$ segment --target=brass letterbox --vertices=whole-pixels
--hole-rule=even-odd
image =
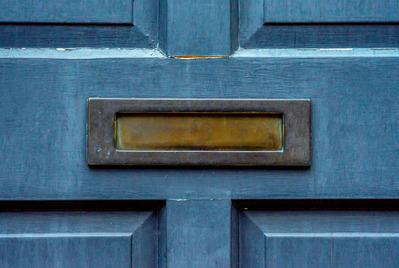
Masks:
[[[240,100],[222,99],[116,99],[90,98],[89,104],[88,165],[179,165],[248,166],[310,166],[310,100],[272,100],[244,99]]]

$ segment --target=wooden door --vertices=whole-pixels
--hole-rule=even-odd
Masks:
[[[0,267],[399,267],[399,120],[399,2],[395,0],[332,1],[318,0],[87,0],[74,1],[6,0],[0,2]],[[149,98],[310,99],[312,104],[311,126],[312,160],[310,168],[178,167],[90,168],[86,160],[88,113],[87,100],[92,97],[117,98]]]

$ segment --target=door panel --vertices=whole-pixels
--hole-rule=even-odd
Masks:
[[[122,59],[77,59],[0,58],[0,71],[1,75],[0,122],[3,140],[0,144],[0,165],[2,169],[0,194],[3,199],[166,199],[215,198],[219,199],[322,198],[397,198],[399,167],[397,163],[399,152],[396,145],[398,136],[399,58],[395,52],[387,51],[376,58],[372,53],[361,56],[336,57],[335,52],[329,54],[312,52],[313,58],[301,55],[299,50],[297,58],[275,56],[263,57],[236,56],[226,59],[181,60],[150,57],[146,58],[134,57]],[[180,98],[310,98],[312,102],[312,164],[310,169],[291,170],[250,169],[246,168],[229,169],[151,168],[125,169],[92,169],[87,166],[86,153],[87,99],[94,96],[101,97],[117,97],[164,98],[172,96]],[[65,51],[60,57],[73,54]]]
[[[153,41],[142,33],[138,27],[122,25],[121,26],[109,25],[42,25],[32,24],[28,25],[20,24],[9,24],[0,26],[0,46],[7,48],[50,48],[51,50],[60,49],[57,51],[73,51],[79,48],[108,48],[112,47],[127,48],[153,48],[155,45]]]
[[[368,1],[356,1],[292,0],[279,1],[275,0],[241,0],[240,4],[239,19],[239,42],[241,48],[250,49],[258,48],[289,49],[312,48],[316,49],[339,48],[351,49],[356,48],[394,48],[399,46],[399,21],[398,2],[394,0]]]
[[[319,211],[250,211],[240,213],[240,267],[335,267],[397,267],[399,263],[399,212],[367,211]]]
[[[355,48],[371,48],[380,49],[384,47],[389,48],[394,48],[399,46],[399,24],[384,25],[380,24],[370,24],[366,25],[358,24],[339,24],[335,25],[331,24],[275,24],[273,25],[265,25],[258,28],[256,32],[247,39],[242,39],[242,47],[249,49],[257,49],[261,48],[270,49],[299,49],[303,48],[324,49],[346,49],[350,51]]]
[[[23,237],[17,236],[0,237],[0,253],[2,257],[0,263],[1,267],[112,267],[130,267],[131,254],[130,250],[131,246],[131,239],[130,235],[117,234],[109,236],[103,236],[94,234],[85,236],[70,235],[63,237],[59,235],[53,236],[49,234],[48,235],[32,236]]]
[[[158,217],[156,212],[148,211],[133,212],[119,211],[108,212],[82,211],[77,212],[57,211],[49,212],[0,212],[0,227],[1,231],[0,238],[0,267],[133,267],[156,267],[158,262]]]
[[[396,0],[337,1],[317,0],[111,0],[59,1],[1,1],[0,10],[0,267],[7,267],[240,267],[328,267],[332,266],[377,267],[398,267],[399,197],[398,137],[399,133],[399,7]],[[243,167],[131,167],[122,169],[114,167],[88,167],[86,156],[88,125],[88,98],[127,98],[311,99],[311,168],[275,169]],[[330,206],[326,200],[342,204],[343,199],[363,206]],[[254,199],[266,203],[253,208],[242,205]],[[150,200],[156,200],[157,205],[144,205]],[[281,202],[274,209],[272,202]],[[388,200],[380,207],[381,200]]]
[[[355,1],[337,0],[333,1],[325,0],[264,0],[264,23],[273,23],[324,22],[399,22],[399,14],[397,11],[399,8],[399,2],[395,0],[371,0]]]
[[[81,48],[153,48],[157,47],[158,29],[158,0],[105,0],[63,1],[17,0],[19,1],[0,1],[0,48],[43,48],[75,50]]]
[[[0,22],[37,23],[131,23],[133,22],[132,14],[133,16],[133,1],[129,0],[72,0],[67,1],[63,0],[49,0],[45,1],[37,0],[4,0],[0,2]]]

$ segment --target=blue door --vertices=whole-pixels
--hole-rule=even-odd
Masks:
[[[1,0],[0,8],[0,267],[315,267],[399,267],[399,0],[330,1],[322,0]],[[187,166],[89,167],[86,157],[88,126],[88,98],[112,98],[275,99],[311,99],[312,158],[309,168]]]

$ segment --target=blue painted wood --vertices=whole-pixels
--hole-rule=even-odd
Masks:
[[[291,234],[266,235],[266,267],[332,267],[336,266],[343,267],[397,267],[399,264],[399,236],[396,234],[361,234],[306,234],[301,235]]]
[[[168,199],[166,206],[159,211],[135,212],[129,211],[75,212],[69,211],[0,213],[0,267],[61,267],[287,267],[291,266],[398,267],[398,212],[366,211],[236,211],[230,199],[360,198],[396,198],[399,191],[399,148],[397,139],[399,132],[399,81],[398,26],[394,24],[369,24],[373,22],[398,22],[398,3],[393,0],[351,2],[340,0],[331,4],[325,0],[273,1],[243,0],[160,0],[50,1],[46,2],[20,0],[0,2],[0,22],[12,22],[0,26],[0,47],[40,49],[0,49],[0,200],[45,200]],[[293,170],[237,168],[233,169],[211,168],[174,168],[89,169],[86,162],[87,102],[88,97],[256,98],[312,98],[313,161],[310,169]],[[240,50],[233,57],[224,59],[184,61],[162,57],[158,51],[120,48],[155,48],[159,37],[159,48],[171,56],[186,55],[218,56],[232,54],[240,44],[242,48],[388,48],[392,50],[269,50]],[[332,22],[318,25],[276,25],[280,23]],[[57,47],[84,48],[77,51],[48,49]],[[367,24],[336,24],[336,22],[363,22]],[[75,202],[66,202],[71,210],[76,209]]]
[[[0,237],[0,267],[7,267],[70,267],[131,267],[130,262],[131,256],[130,252],[131,246],[131,237],[127,235],[109,235],[105,236],[91,235],[78,236],[71,234],[66,237],[58,236],[31,236],[27,235],[23,237],[14,236]]]
[[[158,215],[158,263],[158,267],[163,267],[161,268],[167,267],[167,258],[168,254],[167,249],[167,210],[166,205],[159,210]]]
[[[230,223],[231,235],[230,239],[231,247],[231,253],[230,251],[231,259],[231,268],[238,268],[239,266],[239,214],[238,210],[235,205],[231,204],[231,225]]]
[[[373,234],[340,236],[332,238],[334,245],[334,251],[332,257],[333,261],[333,265],[339,265],[343,267],[397,267],[399,264],[399,237],[398,233],[391,234]]]
[[[290,7],[293,8],[297,5],[302,6],[302,9],[296,9],[291,17],[285,21],[271,23],[264,20],[263,1],[255,0],[240,0],[239,39],[240,47],[245,48],[321,48],[360,47],[370,48],[375,47],[398,47],[398,27],[396,23],[388,24],[386,21],[382,24],[375,21],[365,19],[362,24],[344,20],[337,23],[326,19],[334,15],[333,11],[340,15],[353,17],[343,6],[348,5],[359,6],[359,11],[362,16],[365,16],[382,12],[383,4],[376,8],[363,12],[361,6],[369,4],[377,4],[381,2],[388,4],[389,1],[366,1],[359,2],[337,1],[342,6],[336,6],[333,8],[342,9],[338,11],[334,9],[323,9],[323,5],[337,5],[336,1],[321,1],[317,0],[291,1],[287,0],[281,1],[270,0],[265,2],[267,6],[268,14],[272,12],[271,16],[288,16],[289,8],[280,9],[279,5],[284,5],[291,2]],[[311,12],[319,13],[325,16],[315,23],[308,23],[311,17],[305,15]],[[297,16],[303,16],[304,21],[297,21]],[[399,14],[392,9],[390,14]]]
[[[250,267],[265,267],[266,262],[265,245],[265,241],[264,234],[254,222],[248,217],[241,212],[239,212],[239,268]]]
[[[155,212],[122,212],[115,211],[111,212],[14,212],[0,213],[0,267],[157,267],[158,259],[158,218]]]
[[[347,48],[395,48],[399,47],[399,25],[395,24],[390,25],[376,24],[371,25],[369,24],[329,24],[307,25],[266,25],[258,28],[254,27],[255,32],[250,32],[241,38],[241,47],[249,49],[256,48]]]
[[[139,28],[135,26],[109,25],[108,26],[102,25],[50,25],[17,25],[10,24],[6,25],[0,25],[0,47],[7,48],[74,48],[81,47],[104,48],[155,48],[157,44],[153,39],[141,33]],[[152,33],[146,34],[152,36]]]
[[[241,47],[244,43],[262,27],[264,23],[263,14],[263,1],[255,0],[239,0],[239,42]]]
[[[399,2],[396,0],[367,0],[357,1],[337,0],[333,1],[325,0],[264,0],[264,23],[281,23],[304,22],[399,22]]]
[[[230,54],[232,54],[238,49],[239,45],[238,37],[239,35],[239,0],[230,0],[230,50]]]
[[[106,48],[156,48],[158,40],[158,0],[133,0],[134,8],[134,25],[121,25],[89,24],[91,25],[75,24],[71,25],[65,24],[39,24],[35,23],[31,24],[6,24],[0,25],[0,47],[5,48],[25,48],[29,47],[42,48],[74,48],[83,47]],[[72,10],[74,10],[73,6],[67,6]]]
[[[131,267],[139,267],[146,268],[155,267],[162,267],[158,265],[159,263],[159,239],[161,234],[159,232],[159,219],[158,212],[152,212],[152,215],[143,222],[140,225],[134,232],[130,239],[131,247]]]
[[[238,0],[223,0],[219,1],[209,0],[161,0],[160,5],[160,47],[167,55],[174,56],[184,56],[188,55],[203,56],[226,56],[231,54],[238,46]]]
[[[298,236],[294,234],[285,234],[281,235],[266,235],[265,242],[265,253],[266,267],[299,267],[297,266],[305,267],[334,267],[334,262],[332,261],[331,250],[337,251],[340,249],[332,248],[334,238],[328,235],[315,236],[311,234],[306,234]],[[356,258],[360,258],[364,256],[357,255]],[[342,263],[335,263],[341,267]]]
[[[2,0],[0,3],[0,22],[36,23],[116,23],[131,24],[133,21],[133,0],[49,0],[45,1],[37,0]]]
[[[160,27],[159,22],[159,0],[133,0],[133,13],[134,11],[133,20],[134,26],[138,28],[142,34],[148,37],[151,43],[158,45],[158,28]]]
[[[168,200],[166,206],[167,214],[167,267],[191,267],[195,268],[206,267],[232,267],[231,258],[231,204],[230,200]]]
[[[251,211],[240,213],[240,267],[337,267],[397,267],[399,263],[399,223],[399,212],[356,211]]]
[[[380,58],[375,50],[366,55],[323,58],[322,54],[306,54],[308,58],[248,57],[188,61],[164,58],[99,59],[94,60],[30,59],[11,59],[4,58],[0,60],[0,152],[0,199],[142,199],[229,198],[237,199],[266,198],[396,198],[399,188],[398,146],[399,86],[399,60],[394,51]],[[310,98],[312,102],[312,167],[307,170],[227,169],[157,169],[147,168],[125,169],[91,169],[87,167],[86,154],[87,99],[90,97],[258,98]]]

